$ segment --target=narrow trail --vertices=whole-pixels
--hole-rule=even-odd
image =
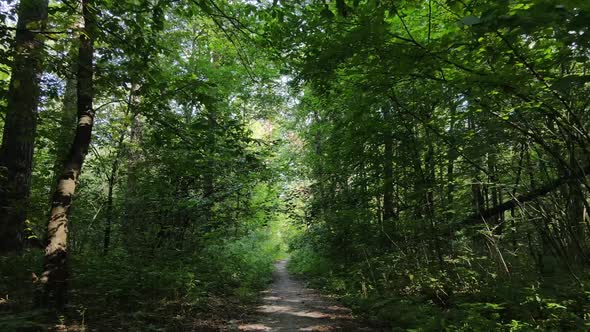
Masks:
[[[276,263],[276,269],[273,282],[269,289],[263,292],[262,297],[263,303],[257,308],[257,313],[249,323],[244,323],[237,327],[239,331],[375,331],[377,330],[364,327],[354,320],[349,309],[343,307],[309,289],[305,288],[302,282],[291,277],[286,268],[287,261],[283,260]]]

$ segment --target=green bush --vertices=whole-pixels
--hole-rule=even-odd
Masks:
[[[339,256],[333,256],[296,236],[293,240],[289,270],[303,277],[313,286],[340,297],[344,303],[360,314],[371,319],[389,322],[399,331],[531,331],[535,330],[564,331],[580,331],[588,329],[590,314],[588,293],[581,292],[580,288],[566,278],[546,280],[547,286],[526,284],[532,277],[511,278],[488,274],[485,270],[473,268],[469,263],[484,258],[472,257],[450,261],[446,270],[431,269],[412,266],[411,262],[390,253],[368,255],[362,259],[346,262]]]

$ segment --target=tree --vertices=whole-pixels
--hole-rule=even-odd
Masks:
[[[7,99],[7,110],[2,141],[0,148],[0,253],[21,250],[23,243],[23,229],[27,214],[28,203],[31,186],[31,178],[34,146],[37,122],[37,111],[40,93],[39,83],[42,72],[42,62],[44,51],[44,31],[47,20],[48,0],[23,0],[19,3],[18,12],[18,22],[16,28],[15,49],[12,67],[12,72]]]
[[[94,88],[93,90],[94,22],[96,13],[91,0],[82,0],[82,14],[84,23],[80,37],[80,44],[78,53],[77,92],[77,108],[78,120],[75,137],[57,184],[53,197],[51,210],[47,228],[47,246],[45,250],[44,270],[39,283],[43,286],[41,304],[63,308],[67,300],[68,264],[68,220],[74,194],[82,170],[82,166],[89,149],[94,121],[95,111],[93,107]]]

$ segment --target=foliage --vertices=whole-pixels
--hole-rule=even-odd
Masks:
[[[583,293],[588,266],[588,185],[586,177],[589,122],[587,104],[582,101],[589,87],[585,80],[587,69],[588,30],[578,21],[588,18],[588,6],[580,1],[545,1],[345,1],[280,4],[273,9],[285,16],[268,28],[289,55],[292,91],[300,96],[291,125],[306,143],[301,156],[303,175],[299,181],[305,202],[300,209],[302,233],[293,243],[292,270],[310,276],[313,282],[342,297],[365,314],[390,322],[401,329],[434,330],[584,330],[588,317],[580,307],[586,300],[572,300]],[[539,298],[530,295],[532,284]]]
[[[358,312],[404,331],[480,331],[585,330],[590,324],[588,265],[590,255],[589,182],[590,113],[587,98],[589,90],[590,2],[578,0],[427,0],[192,1],[96,0],[91,11],[96,20],[94,99],[96,119],[92,143],[75,199],[70,222],[71,304],[65,320],[93,320],[105,326],[141,330],[174,329],[193,317],[252,302],[271,277],[272,262],[290,251],[290,269],[320,289],[335,294]],[[44,231],[57,167],[69,148],[68,85],[75,78],[80,12],[69,2],[51,2],[47,38],[27,226],[28,245],[38,243]],[[28,278],[40,269],[39,252],[32,248],[19,257],[0,256],[1,271],[10,271],[0,279],[0,309],[9,313],[4,326],[34,325],[36,313],[25,310],[33,295]],[[0,4],[0,96],[7,95],[15,21],[14,0]],[[0,124],[3,128],[6,98],[0,98]]]
[[[460,281],[465,275],[477,274],[477,270],[453,266],[459,280],[427,270],[408,270],[403,267],[403,260],[396,256],[374,257],[366,262],[345,265],[341,262],[335,262],[325,255],[306,246],[292,251],[289,268],[293,273],[306,277],[311,286],[332,294],[337,294],[342,301],[359,313],[375,321],[395,322],[394,330],[439,331],[484,331],[584,330],[587,325],[588,298],[580,295],[580,288],[572,285],[570,281],[552,280],[543,285],[526,285],[532,278],[513,279],[479,276],[471,282]]]
[[[282,181],[273,159],[277,151],[278,130],[259,125],[271,122],[284,97],[272,91],[277,84],[277,68],[262,56],[266,50],[258,48],[243,26],[233,26],[236,18],[255,25],[244,15],[249,10],[245,3],[216,2],[214,8],[201,1],[174,3],[146,1],[96,1],[91,9],[96,20],[94,94],[96,118],[91,146],[75,197],[69,225],[69,307],[57,321],[72,329],[96,328],[146,331],[190,326],[213,317],[218,325],[246,310],[246,306],[270,280],[274,262],[284,251],[280,231],[286,227],[278,196]],[[77,40],[81,14],[73,2],[51,3],[44,68],[27,226],[28,243],[41,246],[59,162],[68,153],[73,137],[69,128],[74,120],[66,116],[67,106],[75,102],[67,92],[72,79],[76,79]],[[32,249],[20,257],[7,257],[2,262],[3,272],[0,284],[3,299],[0,309],[9,314],[0,324],[0,329],[17,329],[37,322],[46,328],[57,320],[29,311],[35,295],[31,275],[40,278],[41,261],[39,250]],[[1,29],[2,67],[10,62],[7,49],[12,30]],[[13,23],[14,15],[4,12],[0,18],[8,27]]]

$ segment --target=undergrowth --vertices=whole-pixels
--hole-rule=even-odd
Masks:
[[[335,255],[326,250],[314,248],[309,241],[299,238],[294,241],[288,268],[292,273],[304,277],[312,287],[337,296],[357,313],[371,320],[380,321],[392,327],[393,331],[585,331],[590,329],[590,295],[589,278],[578,282],[572,276],[563,274],[538,276],[526,274],[498,275],[480,267],[492,264],[483,257],[461,257],[457,260],[445,256],[444,268],[418,267],[415,259],[395,253],[369,253],[358,247],[358,259],[346,261],[341,254]],[[514,261],[513,268],[517,268]]]
[[[66,316],[57,319],[68,326],[68,330],[84,330],[88,327],[102,331],[180,331],[198,329],[205,330],[232,318],[241,312],[257,297],[257,293],[265,287],[271,279],[274,261],[281,257],[281,243],[271,229],[267,227],[230,240],[209,240],[199,249],[159,249],[141,258],[120,248],[104,256],[96,252],[76,253],[72,255],[70,289],[71,296]],[[32,267],[41,265],[41,251],[30,251],[19,257],[4,257],[0,259],[0,269],[2,273],[0,281],[0,331],[44,331],[50,328],[47,313],[31,310],[33,287],[31,280]]]

